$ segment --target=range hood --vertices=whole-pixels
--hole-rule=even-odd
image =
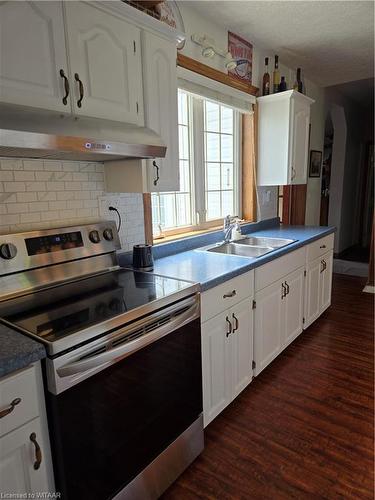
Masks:
[[[71,115],[60,115],[39,111],[25,111],[12,108],[6,110],[0,109],[0,156],[51,159],[90,161],[106,161],[126,159],[164,158],[166,153],[166,145],[156,133],[149,128],[105,120],[75,117]]]

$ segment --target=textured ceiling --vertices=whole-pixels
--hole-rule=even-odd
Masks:
[[[302,66],[305,76],[320,85],[325,86],[374,77],[374,1],[313,0],[309,1],[235,1],[216,1],[212,0],[200,1],[189,1],[183,1],[217,24],[244,36],[257,46],[278,53],[283,63],[292,68]]]

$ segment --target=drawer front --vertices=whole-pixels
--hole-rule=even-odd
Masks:
[[[306,252],[306,248],[304,247],[276,259],[256,269],[255,270],[255,291],[258,291],[279,280],[300,267],[305,266]]]
[[[312,243],[307,246],[307,262],[310,262],[316,259],[330,250],[332,250],[334,246],[334,233],[324,237]]]
[[[245,299],[254,296],[254,271],[250,271],[202,293],[201,296],[201,321],[203,322],[213,317]]]
[[[33,418],[37,417],[39,413],[38,395],[35,366],[31,366],[23,370],[14,373],[0,380],[0,437],[24,424]]]

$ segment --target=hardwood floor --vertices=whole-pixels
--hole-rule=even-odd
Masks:
[[[163,500],[223,499],[373,499],[373,382],[373,295],[361,292],[366,280],[337,274],[334,278],[332,306],[270,365],[265,369],[235,401],[205,429],[205,451],[171,487],[163,496]]]

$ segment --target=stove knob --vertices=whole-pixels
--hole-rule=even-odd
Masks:
[[[103,231],[103,235],[106,241],[112,241],[114,236],[113,237],[113,233],[112,229],[108,228]]]
[[[16,246],[11,243],[5,243],[0,246],[0,256],[4,259],[8,259],[6,260],[12,259],[16,256],[17,252],[17,250]]]
[[[98,231],[94,230],[92,231],[90,231],[89,236],[90,241],[93,243],[99,243],[100,241],[100,236]]]

